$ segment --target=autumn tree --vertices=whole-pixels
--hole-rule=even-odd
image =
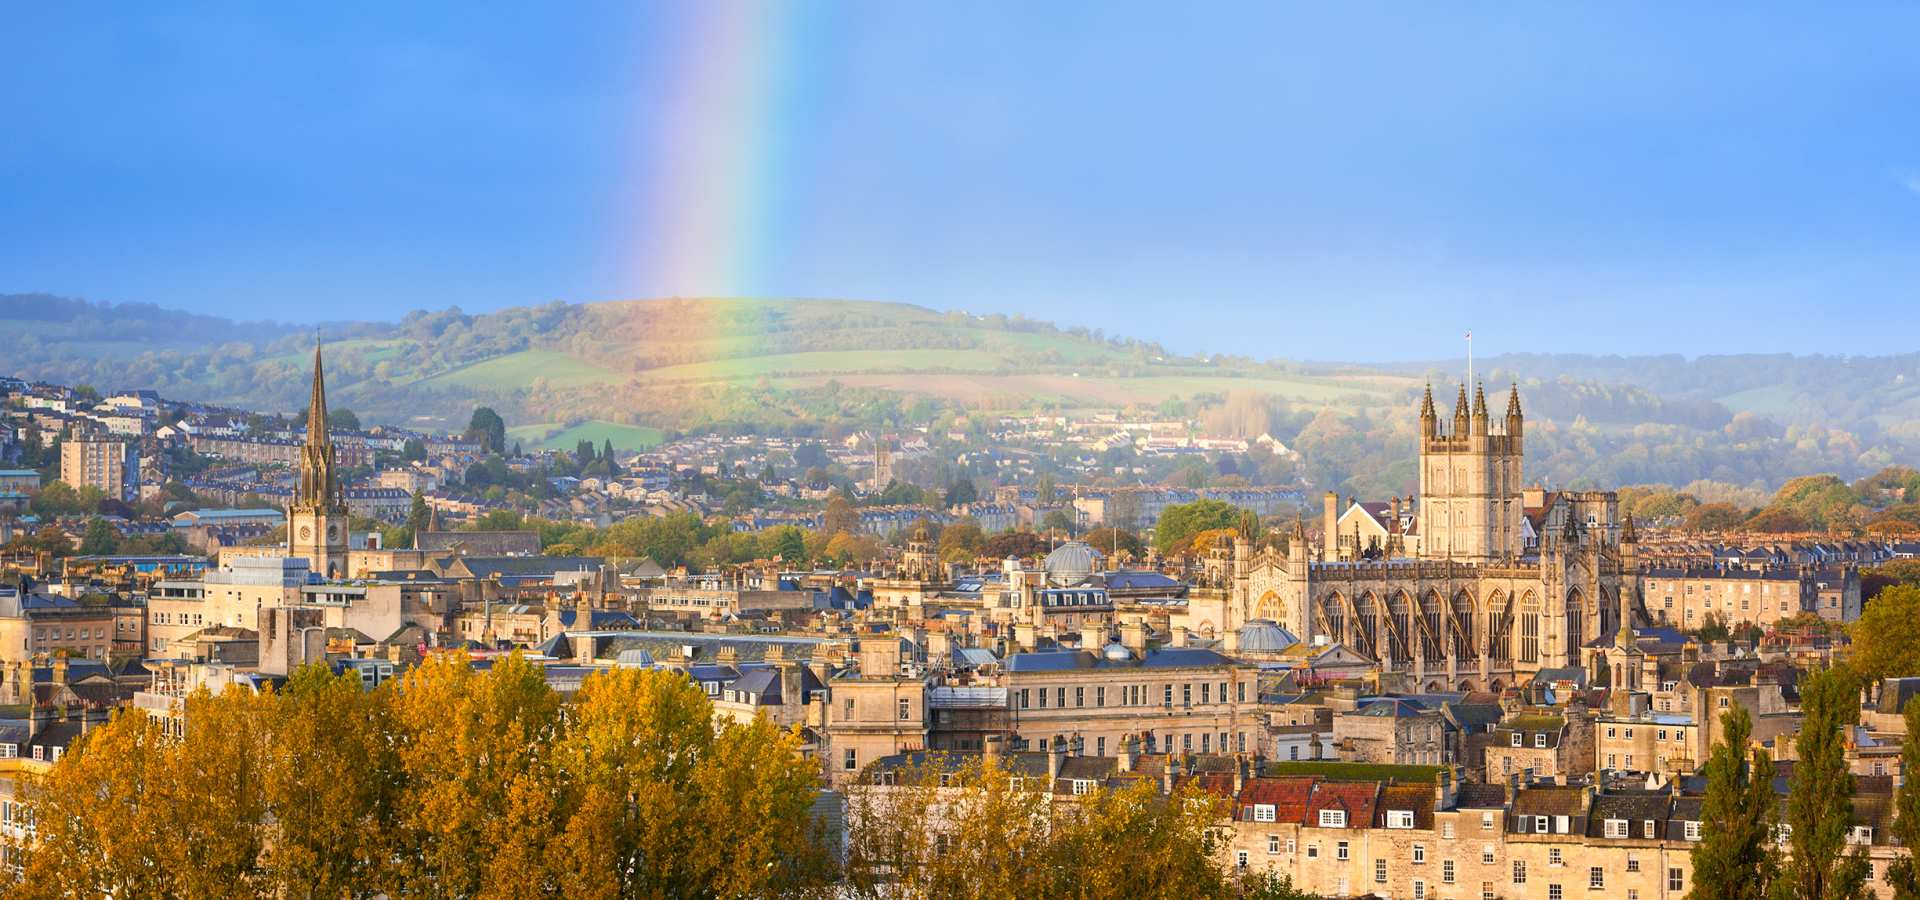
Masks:
[[[1232,897],[1237,889],[1217,864],[1219,802],[1191,791],[1163,797],[1156,782],[1144,779],[1121,788],[1101,788],[1067,802],[1055,802],[1046,789],[981,759],[966,763],[937,756],[923,765],[894,772],[892,783],[854,792],[848,808],[849,834],[845,887],[856,896],[981,897],[1026,896],[1085,898],[1124,896]]]
[[[396,797],[392,847],[395,863],[385,891],[393,897],[440,896],[514,896],[508,885],[520,885],[527,894],[539,892],[525,877],[543,871],[541,861],[558,825],[547,757],[559,723],[559,701],[537,668],[517,654],[497,661],[485,672],[476,672],[463,655],[435,654],[403,678],[392,698],[393,744],[403,782]]]
[[[1884,678],[1920,675],[1920,585],[1901,584],[1883,589],[1863,610],[1860,618],[1849,630],[1853,648],[1849,661],[1854,673],[1872,683]]]
[[[367,692],[353,671],[337,675],[318,663],[296,671],[272,708],[269,721],[275,751],[266,760],[264,786],[271,824],[264,865],[269,894],[282,897],[373,897],[393,854],[387,840],[393,826],[400,771],[389,735],[388,692]]]
[[[1860,704],[1857,676],[1842,666],[1811,673],[1799,683],[1804,718],[1794,744],[1798,758],[1793,765],[1786,817],[1790,850],[1775,887],[1775,896],[1797,900],[1851,900],[1865,896],[1865,882],[1871,870],[1863,851],[1848,852],[1847,839],[1852,822],[1853,779],[1846,760],[1846,734],[1858,723]]]
[[[939,554],[941,559],[950,562],[969,561],[977,557],[985,547],[986,538],[980,526],[975,520],[968,518],[951,523],[942,529],[939,539]]]
[[[822,530],[830,535],[841,534],[857,534],[861,531],[859,514],[843,493],[836,493],[828,502],[823,513]]]
[[[1895,795],[1895,819],[1892,827],[1894,840],[1902,847],[1920,848],[1920,775],[1904,777]],[[1901,855],[1889,865],[1885,878],[1894,891],[1896,900],[1920,900],[1920,869],[1910,852]],[[1901,769],[1902,773],[1920,773],[1920,739],[1909,739],[1902,742]],[[1904,711],[1905,735],[1920,736],[1920,704],[1909,700]]]
[[[609,898],[641,896],[724,897],[792,894],[825,883],[830,868],[810,810],[818,784],[817,767],[800,755],[797,735],[780,731],[764,716],[745,726],[731,721],[714,726],[710,701],[696,685],[674,672],[616,668],[587,677],[566,715],[566,729],[553,754],[562,812],[552,824],[558,834],[548,858],[551,882],[566,897]]]
[[[1715,744],[1705,768],[1707,784],[1701,818],[1714,824],[1691,849],[1693,881],[1688,900],[1761,900],[1766,897],[1778,861],[1771,842],[1776,809],[1771,783],[1774,767],[1768,751],[1750,747],[1752,719],[1746,708],[1737,704],[1722,715],[1722,740]]]

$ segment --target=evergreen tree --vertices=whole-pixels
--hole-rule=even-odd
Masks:
[[[1798,900],[1849,900],[1865,896],[1865,881],[1870,869],[1863,852],[1848,852],[1847,837],[1851,826],[1854,785],[1845,756],[1847,731],[1857,724],[1859,716],[1859,693],[1857,676],[1842,666],[1813,673],[1801,682],[1803,719],[1795,744],[1798,757],[1793,768],[1786,824],[1790,826],[1789,856],[1774,890],[1777,897]]]
[[[483,452],[502,453],[505,448],[505,422],[495,411],[488,407],[480,407],[475,409],[465,434],[467,438],[481,442]]]
[[[411,534],[417,534],[427,530],[431,522],[431,511],[423,494],[419,491],[415,491],[412,496],[410,509],[407,517],[406,524]]]
[[[84,534],[78,551],[81,555],[92,556],[104,556],[113,554],[117,551],[120,534],[104,519],[96,517],[90,520]]]
[[[1894,838],[1899,845],[1908,848],[1920,848],[1920,703],[1909,700],[1904,711],[1905,733],[1910,737],[1903,742],[1901,768],[1903,779],[1895,797],[1896,818],[1893,827]],[[1893,888],[1896,900],[1920,900],[1920,866],[1916,866],[1911,850],[1889,865],[1886,879]]]
[[[1706,766],[1707,787],[1701,818],[1713,824],[1691,850],[1693,878],[1688,900],[1760,900],[1766,896],[1778,862],[1771,842],[1776,809],[1771,784],[1774,768],[1769,752],[1749,747],[1752,719],[1745,708],[1737,704],[1722,716],[1722,740],[1714,746]]]

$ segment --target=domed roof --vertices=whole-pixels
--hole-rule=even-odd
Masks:
[[[1103,555],[1083,541],[1070,541],[1053,550],[1045,559],[1044,567],[1049,583],[1057,587],[1076,585],[1086,580],[1096,571]]]
[[[1239,652],[1280,652],[1298,643],[1298,638],[1271,620],[1260,619],[1247,622],[1237,632]]]
[[[1107,644],[1102,650],[1102,655],[1106,660],[1120,662],[1132,660],[1132,652],[1123,644],[1116,640]]]

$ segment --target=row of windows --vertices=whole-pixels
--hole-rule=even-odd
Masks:
[[[70,641],[75,640],[106,639],[108,635],[105,625],[93,628],[82,627],[78,629],[70,628],[65,629],[64,639]],[[62,631],[58,627],[48,629],[35,629],[34,640],[38,642],[62,640]]]
[[[1071,707],[1086,708],[1091,697],[1093,707],[1108,707],[1108,686],[1096,685],[1090,689],[1086,686],[1045,688],[1021,688],[1016,695],[1019,709],[1068,708],[1071,695]],[[1229,682],[1198,682],[1199,705],[1212,705],[1232,702],[1247,703],[1247,685],[1244,681],[1233,686],[1238,689],[1230,702]],[[1116,685],[1116,706],[1148,706],[1149,684]],[[1180,684],[1180,702],[1183,707],[1195,706],[1195,683]],[[1160,703],[1169,708],[1174,704],[1175,684],[1162,684]]]

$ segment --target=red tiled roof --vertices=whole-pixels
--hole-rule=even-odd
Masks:
[[[1373,782],[1329,783],[1320,783],[1316,788],[1308,810],[1313,822],[1317,822],[1321,810],[1337,809],[1346,810],[1348,823],[1359,828],[1372,822],[1380,786]]]
[[[1275,805],[1277,822],[1304,824],[1317,777],[1299,777],[1267,778],[1248,778],[1236,803],[1235,818],[1244,821],[1253,820],[1252,807],[1257,804]]]

